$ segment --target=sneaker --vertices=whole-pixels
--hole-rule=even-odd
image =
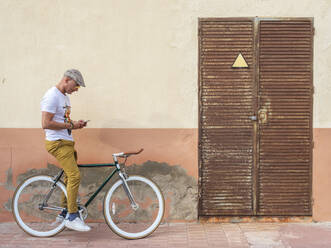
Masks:
[[[66,218],[67,213],[67,209],[63,209],[61,213],[56,217],[56,222],[60,223],[61,222]]]
[[[69,219],[65,219],[64,221],[65,227],[78,231],[86,232],[91,230],[91,228],[87,225],[78,217],[77,216],[74,220],[70,221]]]
[[[65,218],[63,216],[59,215],[56,217],[55,223],[54,224],[63,222]]]
[[[67,210],[65,208],[56,218],[56,219],[52,224],[51,222],[51,226],[53,226],[63,222],[65,219],[67,214]]]

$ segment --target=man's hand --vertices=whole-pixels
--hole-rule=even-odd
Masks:
[[[77,121],[73,121],[74,127],[73,129],[79,129],[83,128],[87,126],[87,122],[84,121],[84,120],[81,120]]]

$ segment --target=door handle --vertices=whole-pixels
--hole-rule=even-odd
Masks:
[[[266,124],[268,120],[268,113],[266,109],[261,109],[258,111],[258,115],[259,123],[264,124]]]

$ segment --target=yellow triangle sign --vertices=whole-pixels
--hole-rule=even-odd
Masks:
[[[235,61],[232,66],[234,68],[244,68],[246,67],[247,69],[248,65],[245,60],[241,53],[239,53]]]

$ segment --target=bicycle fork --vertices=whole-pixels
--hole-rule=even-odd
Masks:
[[[130,201],[132,209],[136,211],[137,209],[138,211],[139,206],[136,202],[131,192],[126,180],[127,179],[127,175],[122,173],[123,172],[119,172],[119,175],[123,183],[122,185],[123,185],[124,190],[128,197]]]

